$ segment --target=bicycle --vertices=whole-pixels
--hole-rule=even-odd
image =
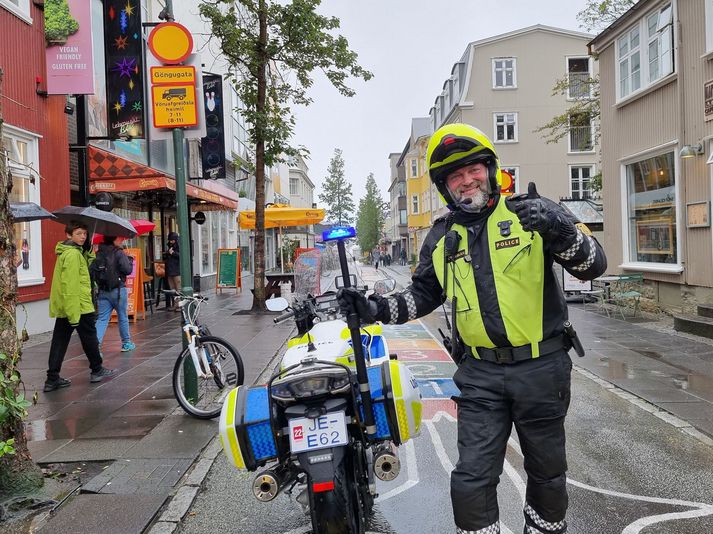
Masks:
[[[177,358],[172,375],[172,384],[175,396],[179,404],[188,414],[201,419],[209,419],[217,417],[221,411],[224,397],[232,389],[244,383],[244,369],[242,359],[237,350],[227,341],[211,334],[208,328],[197,321],[201,305],[208,299],[202,296],[188,296],[174,290],[162,290],[167,297],[172,296],[179,299],[178,305],[181,311],[183,333],[188,343]]]

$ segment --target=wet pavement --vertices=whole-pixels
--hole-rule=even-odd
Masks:
[[[568,476],[570,532],[578,534],[647,534],[697,534],[713,532],[713,472],[705,466],[713,465],[712,416],[713,344],[671,331],[665,324],[641,321],[625,321],[570,306],[572,319],[588,351],[586,358],[574,358],[572,403],[567,421],[569,470]],[[368,531],[372,533],[454,532],[449,495],[449,474],[457,459],[455,406],[449,399],[453,385],[450,378],[455,368],[431,334],[444,327],[443,314],[437,311],[427,318],[399,327],[385,326],[390,351],[398,353],[416,375],[424,397],[424,423],[420,437],[401,447],[402,473],[393,483],[376,483],[380,494]],[[220,453],[179,531],[185,533],[220,531],[291,534],[309,534],[309,519],[293,499],[283,494],[270,503],[258,503],[250,490],[255,473],[239,472]],[[526,481],[518,439],[513,432],[499,489],[501,532],[509,534],[522,531],[522,508]],[[408,283],[406,268],[386,268],[377,273],[370,266],[361,269],[366,283],[388,275],[402,284]]]
[[[104,365],[117,370],[116,376],[97,384],[90,384],[88,363],[77,337],[73,336],[62,369],[62,375],[73,380],[70,387],[47,393],[42,392],[46,371],[49,341],[26,348],[23,352],[21,370],[28,398],[37,392],[37,404],[30,408],[26,424],[30,450],[35,461],[41,464],[100,461],[107,465],[101,474],[84,484],[81,495],[74,498],[71,506],[66,505],[43,527],[43,531],[69,532],[62,525],[73,524],[78,532],[140,532],[145,527],[201,451],[217,433],[217,421],[196,420],[182,411],[174,398],[171,382],[173,367],[181,349],[180,314],[159,308],[145,319],[130,324],[132,339],[137,347],[133,352],[121,352],[117,324],[110,324],[103,345]],[[256,315],[243,313],[252,306],[252,296],[248,290],[237,294],[231,290],[219,295],[211,294],[201,310],[200,319],[217,336],[223,337],[237,348],[243,359],[246,383],[252,383],[268,364],[288,337],[293,328],[291,324],[276,325],[272,323],[273,314]],[[79,510],[87,514],[87,522],[93,513],[101,515],[109,503],[120,503],[126,514],[136,506],[138,521],[99,522],[100,530],[95,530],[95,523],[81,524]],[[139,505],[150,496],[151,507]]]

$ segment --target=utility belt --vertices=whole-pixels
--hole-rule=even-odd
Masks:
[[[512,364],[532,359],[532,348],[530,344],[514,347],[498,347],[494,348],[476,347],[478,357],[473,354],[473,348],[469,347],[465,347],[465,356],[475,357],[485,361],[501,364]],[[573,345],[571,337],[563,333],[557,336],[538,342],[539,356],[544,356],[563,349],[568,351]]]

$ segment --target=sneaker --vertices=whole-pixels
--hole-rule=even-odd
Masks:
[[[60,377],[58,379],[53,381],[49,381],[49,380],[45,382],[43,392],[50,392],[62,388],[67,387],[71,385],[71,380]]]
[[[106,368],[102,367],[99,371],[90,373],[90,383],[94,383],[102,381],[102,379],[106,377],[113,376],[116,372],[116,370]]]
[[[136,346],[133,342],[129,341],[130,342],[125,342],[122,344],[121,351],[124,352],[135,350]]]

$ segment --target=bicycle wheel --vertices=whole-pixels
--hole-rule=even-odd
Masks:
[[[211,375],[207,378],[198,377],[194,371],[192,359],[188,348],[183,350],[174,367],[172,380],[174,393],[178,402],[185,411],[196,418],[207,419],[216,417],[220,414],[224,397],[232,389],[244,383],[244,371],[242,359],[236,349],[226,341],[220,338],[212,336],[205,336],[196,339],[198,355],[205,349]]]

